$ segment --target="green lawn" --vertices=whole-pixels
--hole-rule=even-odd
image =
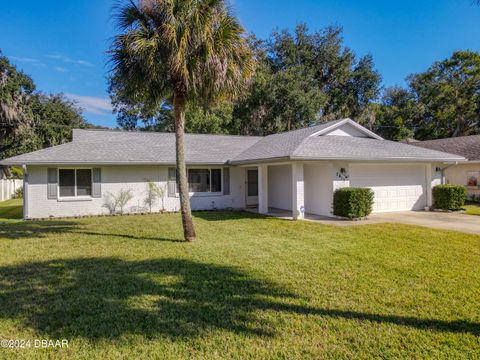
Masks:
[[[69,339],[69,347],[59,350],[16,350],[0,349],[0,358],[31,358],[45,356],[108,359],[137,358],[284,358],[480,358],[480,236],[393,224],[346,227],[327,226],[309,222],[294,222],[241,213],[202,212],[194,215],[199,237],[195,243],[181,243],[180,216],[176,214],[93,218],[36,222],[0,222],[0,339]]]
[[[466,214],[471,215],[480,215],[480,205],[476,204],[471,204],[469,205],[465,205],[464,207],[466,210]]]
[[[22,218],[22,199],[13,199],[5,201],[0,201],[0,222],[14,222]]]

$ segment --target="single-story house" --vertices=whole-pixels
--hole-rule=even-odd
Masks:
[[[480,135],[474,135],[470,136],[466,136],[442,139],[414,142],[410,144],[428,149],[445,152],[458,155],[467,159],[467,161],[461,163],[448,165],[443,170],[444,183],[459,184],[467,187],[467,192],[471,195],[480,196]]]
[[[374,212],[414,210],[422,209],[432,204],[431,187],[440,182],[439,168],[464,161],[464,157],[386,140],[350,119],[343,119],[297,130],[262,137],[186,134],[186,157],[192,209],[197,210],[258,207],[259,213],[268,213],[270,208],[291,211],[294,219],[303,218],[305,214],[331,215],[333,192],[340,187],[371,187],[375,193]],[[27,219],[105,214],[108,210],[104,207],[106,196],[130,189],[133,197],[126,206],[126,211],[137,212],[144,209],[148,181],[152,181],[165,190],[165,200],[156,204],[153,210],[178,211],[179,203],[175,175],[175,135],[170,133],[136,132],[112,130],[73,130],[73,142],[6,159],[0,162],[5,165],[22,165],[24,170],[24,215]]]

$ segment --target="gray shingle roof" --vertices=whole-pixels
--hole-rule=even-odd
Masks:
[[[464,157],[470,161],[476,161],[480,160],[480,135],[474,135],[468,136],[424,141],[412,143],[411,144],[419,147],[441,151],[459,155]]]
[[[385,140],[379,140],[370,138],[341,136],[335,136],[316,136],[305,139],[292,155],[292,158],[309,159],[309,158],[363,160],[363,159],[374,160],[386,160],[433,161],[438,160],[445,161],[450,160],[455,161],[459,161],[463,160],[461,156],[454,155],[427,149],[422,149],[406,144]]]
[[[461,156],[453,155],[409,145],[368,137],[330,136],[322,136],[318,134],[347,123],[359,126],[347,118],[306,128],[263,137],[187,134],[185,138],[186,156],[187,164],[208,164],[212,165],[250,163],[280,159],[331,159],[378,160],[439,161],[459,161],[464,160]],[[0,162],[5,165],[33,164],[175,164],[175,135],[171,133],[138,132],[94,130],[74,130],[73,142],[10,158]]]
[[[171,133],[137,132],[94,130],[75,130],[73,142],[21,155],[7,159],[2,162],[7,165],[22,164],[175,164],[175,135]],[[260,137],[235,136],[219,135],[206,135],[186,134],[185,141],[186,161],[190,164],[224,164],[230,159],[234,157],[261,139]]]

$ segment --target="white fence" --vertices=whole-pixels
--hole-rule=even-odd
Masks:
[[[12,198],[13,195],[17,189],[23,186],[23,180],[19,179],[0,179],[0,201],[8,200],[8,199]]]

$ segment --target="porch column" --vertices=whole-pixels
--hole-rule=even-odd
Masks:
[[[304,167],[303,163],[293,162],[292,165],[292,216],[294,220],[303,219],[305,210],[304,205]]]
[[[268,213],[268,165],[258,165],[258,193],[259,213],[264,214]]]
[[[431,207],[433,203],[432,198],[432,164],[426,164],[425,166],[426,182],[426,186],[425,190],[426,194],[426,206]]]

